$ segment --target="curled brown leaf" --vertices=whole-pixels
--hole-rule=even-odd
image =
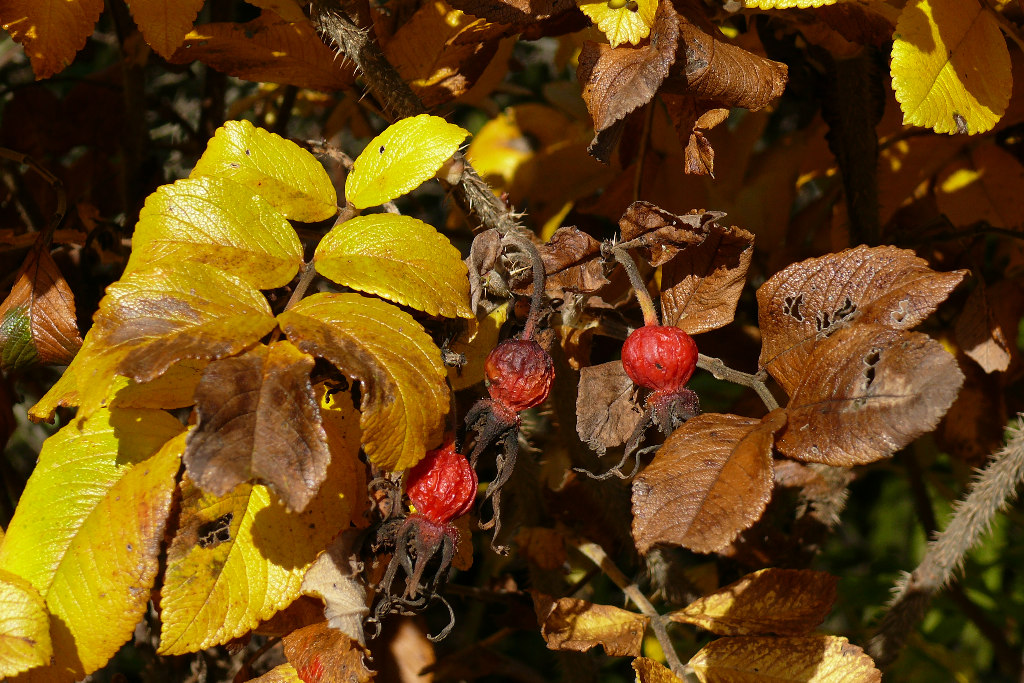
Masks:
[[[645,201],[635,201],[626,209],[619,222],[623,242],[629,242],[631,246],[641,248],[644,255],[654,268],[670,261],[683,249],[689,246],[702,243],[711,231],[711,225],[720,217],[725,216],[723,212],[698,210],[682,215],[677,215]]]
[[[581,439],[602,456],[610,448],[622,445],[627,441],[643,418],[643,414],[636,401],[636,387],[623,368],[621,361],[617,360],[581,369],[577,398],[577,431]]]

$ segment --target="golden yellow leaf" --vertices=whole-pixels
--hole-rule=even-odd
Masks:
[[[249,683],[306,683],[299,678],[296,670],[289,662],[278,666],[258,678],[250,679]]]
[[[22,44],[31,61],[37,79],[48,78],[68,66],[93,32],[95,24],[104,8],[104,0],[3,0],[0,4],[0,25],[9,32],[14,40]]]
[[[440,443],[449,406],[449,394],[440,352],[424,329],[408,314],[388,303],[356,294],[314,294],[278,316],[279,324],[291,341],[303,351],[327,359],[350,378],[362,382],[361,422],[365,451],[372,462],[389,470],[406,469],[416,464],[428,450]]]
[[[824,572],[768,568],[750,574],[691,603],[683,609],[670,613],[669,617],[674,621],[696,625],[719,635],[758,635],[772,633],[782,635],[802,635],[820,625],[829,612],[836,595],[837,578]]]
[[[45,442],[37,464],[23,494],[0,551],[0,568],[23,576],[42,595],[50,614],[50,633],[54,646],[54,663],[30,673],[30,680],[77,680],[104,665],[129,637],[146,607],[158,567],[158,558],[184,442],[181,423],[163,410],[99,410],[86,419],[69,424]]]
[[[649,622],[649,617],[609,605],[596,604],[573,598],[562,598],[555,600],[537,592],[534,596],[535,611],[541,624],[541,633],[549,649],[584,652],[600,644],[610,656],[636,656],[640,654],[644,632]]]
[[[895,30],[891,66],[894,91],[904,113],[904,124],[929,127],[940,133],[959,133],[976,134],[990,130],[1005,112],[1011,94],[1012,82],[1009,52],[996,20],[977,0],[910,0],[900,14]]]
[[[43,599],[35,588],[25,579],[9,571],[0,569],[0,677],[12,676],[28,669],[47,664],[53,652],[49,632],[49,616]]]
[[[450,350],[464,355],[467,362],[460,367],[451,367],[447,369],[449,381],[453,390],[459,391],[484,381],[484,365],[487,357],[497,344],[500,331],[508,317],[510,305],[506,302],[486,315],[482,310],[475,319],[469,321],[466,330],[448,345]]]
[[[659,0],[630,0],[626,2],[619,0],[590,1],[586,0],[575,0],[579,8],[606,35],[612,48],[624,43],[635,45],[650,35]]]
[[[129,6],[133,17],[147,43],[162,57],[169,58],[182,43],[186,35],[192,28],[193,23],[204,3],[204,0],[131,0]]]
[[[244,279],[264,290],[285,285],[294,277],[302,263],[302,247],[294,230],[283,215],[256,193],[251,173],[243,184],[224,177],[202,177],[185,179],[161,187],[148,197],[140,215],[132,240],[132,252],[124,273],[130,274],[148,266],[163,264],[173,265],[186,261],[200,262]]]
[[[330,462],[326,480],[302,514],[291,513],[261,485],[241,484],[224,497],[205,494],[186,476],[181,485],[182,497],[180,523],[168,551],[166,573],[161,595],[161,654],[184,654],[220,644],[242,635],[298,598],[303,575],[327,543],[349,524],[352,507],[352,458],[339,458]]]
[[[294,143],[244,120],[226,122],[209,142],[206,150],[193,169],[189,177],[194,178],[205,176],[228,178],[251,188],[287,219],[308,222],[324,220],[337,213],[337,196],[332,181],[324,168],[314,156]]]
[[[632,667],[636,673],[636,677],[637,683],[681,683],[681,680],[672,671],[655,660],[645,657],[637,657],[632,663]]]
[[[82,414],[88,414],[108,400],[116,374],[127,376],[138,382],[148,382],[161,375],[175,363],[186,358],[210,360],[232,355],[249,347],[274,328],[276,324],[265,297],[251,285],[241,279],[200,263],[187,262],[137,271],[109,286],[83,346],[72,365]],[[60,397],[47,395],[45,408],[53,405]]]
[[[862,649],[849,643],[845,638],[832,636],[778,637],[748,637],[720,638],[711,642],[690,659],[689,664],[702,683],[730,682],[737,683],[875,683],[881,680],[881,673],[875,668],[872,660]]]
[[[430,225],[409,216],[386,213],[378,213],[353,218],[333,228],[317,246],[315,257],[317,271],[327,278],[356,290],[371,293],[430,314],[451,317],[473,317],[469,305],[469,284],[466,264],[462,261],[460,252],[442,235]]]
[[[354,162],[346,181],[345,196],[356,208],[362,209],[383,204],[411,191],[433,176],[454,153],[469,134],[466,130],[439,117],[423,114],[414,117],[403,119],[393,124],[372,140]]]

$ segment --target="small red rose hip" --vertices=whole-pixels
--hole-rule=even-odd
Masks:
[[[445,524],[469,512],[476,498],[478,478],[465,456],[455,451],[454,442],[450,441],[440,448],[429,451],[423,459],[409,471],[406,481],[406,492],[418,513],[438,524]]]
[[[649,325],[633,330],[622,347],[622,362],[626,373],[637,385],[660,392],[674,392],[685,386],[694,372],[698,357],[698,349],[692,337],[684,331],[674,326]]]
[[[554,376],[554,366],[550,355],[534,340],[509,339],[502,342],[488,355],[485,364],[485,374],[491,399],[512,411],[518,412],[541,404],[548,396]]]

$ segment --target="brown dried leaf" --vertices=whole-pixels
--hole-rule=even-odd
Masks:
[[[761,635],[765,634],[798,635],[807,633],[821,624],[829,612],[835,599],[838,578],[824,572],[768,568],[750,574],[737,581],[693,602],[683,609],[668,615],[674,621],[695,625],[719,635]]]
[[[543,570],[548,571],[554,571],[563,568],[568,559],[564,534],[554,529],[539,527],[522,527],[516,536],[515,540],[519,555]]]
[[[753,252],[754,235],[737,227],[723,227],[712,221],[708,225],[710,233],[702,243],[685,249],[663,266],[661,288],[662,324],[677,326],[691,334],[712,330],[726,325],[733,320],[737,303],[743,288]]]
[[[876,324],[857,324],[844,327],[818,345],[806,368],[803,380],[795,389],[786,410],[790,419],[776,446],[784,455],[798,460],[845,467],[873,462],[889,455],[935,427],[955,399],[964,378],[955,359],[936,341],[923,334],[895,330]]]
[[[638,550],[644,554],[656,543],[680,545],[696,552],[711,553],[726,547],[741,532],[759,519],[770,498],[773,485],[773,465],[771,452],[774,435],[786,422],[786,412],[777,408],[760,421],[729,414],[704,414],[694,417],[673,432],[658,451],[653,461],[633,483],[633,535]]]
[[[880,48],[892,40],[895,24],[886,17],[860,4],[843,2],[816,8],[814,16],[824,22],[848,41]]]
[[[610,282],[604,275],[604,266],[601,254],[601,243],[589,235],[575,227],[562,227],[555,231],[548,243],[538,247],[545,267],[546,276],[545,291],[550,298],[565,298],[565,292],[587,293],[595,291]]]
[[[636,656],[640,654],[644,632],[649,622],[649,617],[608,605],[600,605],[573,598],[563,598],[556,600],[539,593],[533,593],[534,604],[543,637],[549,649],[584,652],[600,644],[610,656]]]
[[[0,306],[0,369],[7,371],[24,369],[36,363],[63,365],[69,364],[83,343],[77,327],[73,294],[49,253],[48,243],[38,238],[17,273],[11,292]]]
[[[626,209],[619,222],[623,242],[631,242],[642,248],[642,252],[653,267],[657,267],[669,262],[683,249],[689,246],[702,243],[710,233],[712,224],[725,214],[721,212],[697,210],[684,215],[677,215],[644,201],[635,201]]]
[[[767,59],[726,41],[718,29],[712,26],[701,10],[695,10],[679,20],[679,41],[685,48],[685,60],[676,60],[665,83],[666,90],[713,102],[722,107],[740,107],[755,111],[769,105],[781,96],[787,82],[788,70],[787,65]]]
[[[982,220],[998,228],[1019,229],[1024,208],[1024,194],[1020,189],[1024,183],[1024,168],[1014,155],[996,145],[984,145],[972,149],[942,171],[935,185],[935,200],[939,210],[948,218],[953,225],[966,226]]]
[[[366,662],[367,650],[343,633],[329,627],[326,621],[296,630],[282,639],[285,656],[289,662],[295,669],[299,678],[306,683],[365,683],[373,680],[374,672],[368,668]]]
[[[961,460],[971,467],[982,467],[990,455],[1002,445],[1004,437],[1004,428],[1008,420],[1007,395],[1002,384],[1002,377],[997,374],[987,374],[977,365],[961,358],[960,366],[965,375],[965,382],[954,403],[947,412],[935,434],[936,440],[941,450]]]
[[[355,79],[350,60],[339,60],[333,51],[323,43],[309,22],[288,23],[272,12],[264,12],[258,19],[245,23],[216,23],[200,25],[187,35],[182,46],[175,51],[169,61],[178,65],[197,60],[227,74],[250,81],[279,83],[328,92],[333,92],[351,86]]]
[[[638,47],[622,46],[616,48],[588,41],[584,43],[579,59],[577,75],[583,89],[582,95],[594,122],[595,136],[590,148],[592,155],[598,148],[604,151],[597,157],[607,163],[610,157],[611,145],[600,143],[602,134],[612,134],[612,126],[630,113],[650,101],[667,76],[675,59],[679,38],[679,19],[672,3],[663,2],[659,4],[648,42]]]
[[[684,150],[684,171],[690,174],[714,176],[714,150],[705,135],[711,129],[728,119],[729,110],[709,102],[699,101],[693,95],[682,95],[662,92],[660,96],[665,105]]]
[[[680,678],[677,677],[672,671],[655,660],[644,657],[638,657],[632,661],[632,667],[636,673],[636,677],[637,683],[682,683]]]
[[[991,297],[985,284],[980,281],[965,303],[954,329],[957,343],[963,350],[965,354],[981,366],[986,373],[1003,372],[1009,367],[1015,344],[1011,344],[993,309],[996,302],[1001,302],[1005,305],[1010,297],[1000,298],[998,292],[993,291]]]
[[[190,475],[202,489],[219,496],[224,495],[240,483],[255,479],[267,485],[293,511],[302,511],[316,493],[326,475],[330,453],[309,376],[314,364],[313,357],[303,353],[285,340],[268,346],[260,345],[241,355],[211,362],[206,368],[195,392],[199,423],[189,435],[183,459]]]
[[[625,444],[642,419],[643,414],[636,400],[636,387],[623,368],[621,361],[617,360],[581,369],[577,398],[577,431],[581,439],[600,455],[604,455],[607,449]]]
[[[451,6],[475,16],[484,18],[493,22],[517,25],[527,25],[574,10],[576,6],[573,0],[455,0],[450,2]]]
[[[833,636],[806,636],[802,637],[748,637],[720,638],[711,642],[687,662],[702,683],[724,682],[737,683],[876,683],[881,682],[881,673],[875,668],[872,659],[860,648],[849,643],[845,638]]]
[[[301,588],[303,594],[320,598],[324,603],[324,614],[330,627],[344,633],[356,643],[365,644],[363,624],[370,611],[369,607],[370,599],[366,584],[361,575],[361,564],[353,546],[360,532],[356,530],[350,530],[342,533],[317,559],[303,577]]]
[[[928,317],[966,275],[965,270],[942,273],[933,270],[911,251],[890,246],[874,247],[860,246],[840,252],[798,262],[775,274],[758,289],[759,321],[763,342],[759,365],[770,373],[790,395],[805,377],[808,361],[819,344],[850,322],[873,323],[896,329],[910,329]]]

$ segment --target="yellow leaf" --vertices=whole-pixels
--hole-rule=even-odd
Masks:
[[[69,424],[44,443],[38,462],[22,496],[0,551],[0,568],[23,576],[42,596],[49,611],[55,661],[51,665],[31,673],[43,680],[76,680],[104,665],[129,637],[145,609],[158,567],[158,558],[184,442],[181,423],[166,412],[150,410],[99,410],[88,418]]]
[[[380,213],[356,217],[335,227],[319,243],[315,256],[317,271],[331,280],[357,290],[377,295],[433,315],[473,317],[469,305],[469,284],[466,266],[456,248],[430,225],[411,217],[387,213]]]
[[[390,304],[356,294],[314,294],[278,316],[281,327],[295,345],[305,352],[325,358],[351,378],[362,382],[361,422],[365,450],[370,461],[388,470],[406,469],[416,464],[428,450],[441,442],[445,416],[449,409],[449,394],[440,352],[424,329],[408,314]]]
[[[47,78],[63,70],[74,58],[77,52],[84,46],[104,8],[104,0],[5,0],[0,6],[0,20],[4,29],[9,32],[14,40],[22,44],[31,61],[37,79]]]
[[[235,354],[252,345],[276,326],[266,300],[261,293],[243,280],[199,263],[182,263],[175,266],[161,266],[133,273],[109,286],[81,351],[73,364],[82,414],[89,414],[108,399],[115,373],[130,377],[138,382],[148,382],[161,375],[175,363],[186,358],[211,360]]]
[[[639,656],[644,633],[649,621],[649,617],[612,606],[596,604],[573,598],[561,598],[556,601],[539,593],[534,595],[535,609],[542,628],[541,633],[549,649],[585,652],[599,644],[603,646],[607,654],[614,656]]]
[[[414,117],[403,119],[393,124],[371,141],[355,161],[346,181],[345,197],[357,208],[362,209],[383,204],[411,191],[433,176],[454,153],[469,134],[467,131],[436,116],[422,114]]]
[[[839,0],[744,0],[744,6],[748,9],[760,9],[764,10],[797,8],[802,9],[813,8],[835,4]]]
[[[618,0],[591,1],[583,0],[576,0],[576,4],[585,15],[593,21],[606,36],[612,48],[624,43],[636,45],[650,34],[659,0],[629,0],[625,2]]]
[[[904,7],[897,23],[892,53],[891,70],[894,91],[904,113],[904,124],[929,127],[940,133],[961,133],[976,134],[990,130],[1005,112],[1011,94],[1012,82],[1009,52],[995,18],[976,0],[913,0]]]
[[[267,201],[254,193],[254,188],[223,177],[200,177],[181,180],[161,187],[148,197],[140,215],[132,240],[132,253],[125,271],[127,275],[150,265],[180,263],[184,261],[201,262],[242,278],[263,290],[284,286],[293,278],[302,262],[302,247],[294,230],[285,218]]]
[[[735,683],[875,683],[881,681],[881,673],[875,668],[872,660],[862,649],[849,643],[845,638],[832,636],[781,637],[753,637],[720,638],[710,643],[697,653],[688,663],[702,683],[712,683],[725,680]]]
[[[51,421],[55,410],[59,407],[77,406],[79,401],[75,371],[76,365],[81,368],[82,364],[77,355],[58,380],[39,400],[33,407],[28,410],[28,415],[31,420],[38,422]]]
[[[324,168],[314,156],[294,143],[244,120],[227,122],[218,130],[194,168],[189,177],[194,178],[205,176],[228,178],[252,189],[287,219],[308,222],[324,220],[337,213],[337,196],[332,182]]]
[[[160,606],[162,626],[159,654],[184,654],[220,644],[242,635],[298,598],[303,574],[326,544],[349,524],[352,505],[350,495],[352,461],[340,457],[329,465],[326,482],[301,514],[290,513],[263,485],[241,484],[223,498],[204,493],[186,476],[181,485],[182,494],[180,523],[169,549]]]
[[[285,663],[278,666],[258,678],[250,679],[249,683],[305,683],[302,679],[298,677],[297,671],[291,664]]]
[[[162,57],[169,58],[182,43],[186,34],[192,29],[193,23],[205,0],[131,0],[129,6],[133,17],[147,43]]]
[[[497,344],[500,331],[508,317],[510,307],[507,302],[485,315],[482,310],[476,319],[469,321],[467,329],[448,345],[450,350],[464,355],[467,362],[460,367],[448,367],[448,376],[452,389],[458,391],[472,386],[484,381],[484,365],[487,357]]]
[[[273,12],[289,23],[303,23],[309,22],[302,9],[296,2],[296,0],[245,0],[250,4]]]
[[[645,657],[638,657],[632,663],[632,667],[636,673],[636,679],[637,683],[681,683],[681,680],[672,671],[653,659]]]
[[[52,645],[49,633],[49,617],[44,601],[36,589],[25,579],[9,571],[0,569],[0,677],[12,676],[25,670],[47,664],[52,654]]]

